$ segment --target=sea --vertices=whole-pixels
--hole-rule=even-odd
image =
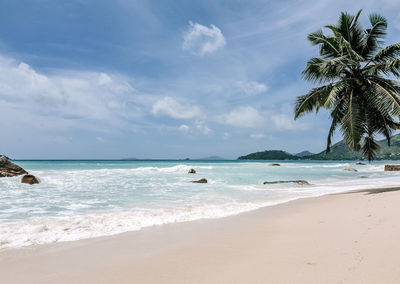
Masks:
[[[273,161],[281,166],[270,166],[271,161],[194,161],[190,160],[166,161],[85,161],[17,161],[15,162],[40,179],[40,184],[35,185],[21,184],[21,177],[0,178],[0,249],[21,247],[113,235],[152,226],[203,219],[220,218],[268,206],[272,206],[297,199],[347,191],[400,185],[400,172],[384,172],[384,164],[393,163],[382,161],[358,165],[351,161]],[[266,181],[288,181],[291,180],[307,180],[311,185],[300,185],[293,183],[271,184],[262,184]],[[209,182],[205,184],[190,183],[201,178],[206,178]],[[343,170],[350,167],[357,169],[357,173]],[[191,168],[196,170],[197,174],[187,174]]]

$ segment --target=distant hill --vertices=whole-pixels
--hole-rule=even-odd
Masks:
[[[224,158],[219,156],[210,156],[208,157],[207,157],[196,159],[197,160],[228,160]]]
[[[248,155],[239,157],[238,160],[296,160],[300,158],[281,150],[267,150],[267,151],[252,153]]]
[[[364,159],[363,154],[359,152],[355,152],[349,149],[346,144],[344,140],[343,140],[331,146],[331,152],[327,155],[324,150],[317,154],[307,157],[313,160],[360,160]],[[391,144],[390,148],[387,144],[387,140],[385,139],[378,141],[379,146],[381,147],[375,159],[378,160],[400,160],[400,133],[391,137]]]
[[[312,153],[306,150],[307,151],[303,151],[299,153],[295,154],[295,156],[300,157],[305,157],[315,155],[315,153]]]
[[[292,155],[284,151],[278,150],[273,150],[261,152],[252,153],[248,155],[239,157],[238,160],[296,160],[300,159],[315,160],[363,160],[365,159],[362,153],[353,151],[348,148],[344,140],[343,140],[331,146],[331,152],[327,155],[324,150],[319,153],[315,154],[300,156],[300,155],[309,151],[304,151],[295,155]],[[378,141],[378,143],[381,147],[379,152],[377,153],[376,160],[400,160],[400,133],[391,137],[391,144],[390,148],[387,144],[387,140],[385,139]]]

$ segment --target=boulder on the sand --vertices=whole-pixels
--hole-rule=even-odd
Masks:
[[[272,163],[267,166],[280,166],[280,164],[278,163]]]
[[[384,167],[384,171],[400,171],[400,165],[385,165]]]
[[[192,183],[207,183],[208,182],[207,179],[203,178],[201,179],[196,181],[192,181]]]
[[[357,162],[356,165],[366,165],[366,164],[361,162]]]
[[[343,170],[347,171],[352,172],[358,172],[356,169],[352,168],[346,168]]]
[[[187,172],[190,174],[194,174],[197,172],[192,168]]]
[[[264,182],[264,184],[273,184],[290,183],[295,183],[299,185],[310,185],[310,183],[304,180],[292,180],[290,181],[273,181],[269,182],[269,181]]]
[[[27,174],[23,176],[21,180],[21,183],[34,184],[38,184],[39,182],[39,180],[33,175]]]
[[[19,166],[9,161],[6,156],[1,156],[0,159],[0,177],[11,177],[20,175],[24,174],[28,174],[29,173]]]

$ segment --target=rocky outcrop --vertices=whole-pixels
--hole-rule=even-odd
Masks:
[[[207,179],[203,178],[201,179],[196,181],[192,181],[192,183],[207,183],[208,182]]]
[[[295,183],[299,185],[310,185],[310,183],[304,180],[292,180],[290,181],[273,181],[269,182],[269,181],[264,182],[264,184],[273,184],[290,183]]]
[[[366,164],[361,162],[357,162],[356,165],[366,165]]]
[[[39,182],[39,180],[33,175],[27,174],[23,176],[21,180],[21,183],[34,184],[38,184]]]
[[[190,174],[194,174],[197,172],[192,168],[187,172]]]
[[[29,173],[19,166],[9,161],[6,156],[1,156],[0,159],[0,177],[11,177],[20,175],[24,174],[28,174]]]
[[[384,171],[400,171],[400,165],[385,165],[384,167]]]
[[[346,168],[343,170],[347,171],[352,172],[358,172],[356,169],[352,168]]]
[[[273,163],[271,164],[267,165],[269,166],[280,166],[280,164],[278,163]]]

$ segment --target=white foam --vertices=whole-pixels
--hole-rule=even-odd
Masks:
[[[351,163],[286,163],[280,168],[269,167],[262,163],[192,164],[181,164],[169,166],[145,166],[122,169],[109,168],[95,169],[54,169],[30,171],[40,177],[42,182],[34,186],[20,184],[20,177],[0,179],[0,248],[6,248],[75,240],[116,234],[129,231],[133,231],[150,226],[209,218],[219,218],[300,198],[350,190],[397,185],[399,173],[384,173],[382,165],[350,166],[358,169],[359,173],[350,173],[342,170]],[[264,180],[286,180],[302,179],[308,180],[312,185],[306,186],[288,184],[262,185]],[[207,177],[209,184],[190,184],[190,180]],[[189,168],[195,168],[200,175],[187,175]]]
[[[27,222],[15,222],[0,224],[0,248],[8,248],[75,240],[119,234],[123,232],[134,231],[150,226],[212,218],[219,218],[237,214],[267,206],[274,205],[304,197],[315,196],[344,191],[371,188],[382,186],[396,186],[398,177],[390,177],[371,180],[361,180],[352,183],[340,182],[333,185],[328,183],[310,186],[299,186],[290,190],[291,195],[278,196],[267,201],[257,202],[236,202],[221,204],[208,204],[200,206],[192,206],[188,205],[175,208],[154,209],[144,208],[138,208],[130,210],[119,210],[107,212],[52,218],[41,218],[35,221]],[[242,188],[248,190],[260,190],[261,186],[243,186]]]
[[[228,216],[256,209],[273,203],[270,202],[266,203],[236,203],[216,205],[194,206],[183,206],[178,208],[162,209],[139,209],[128,211],[117,211],[58,218],[46,218],[31,222],[17,222],[2,224],[0,226],[0,248],[8,248],[67,241],[71,241],[88,238],[118,234],[123,232],[140,230],[142,228],[157,225],[197,220],[202,219],[218,218]]]

